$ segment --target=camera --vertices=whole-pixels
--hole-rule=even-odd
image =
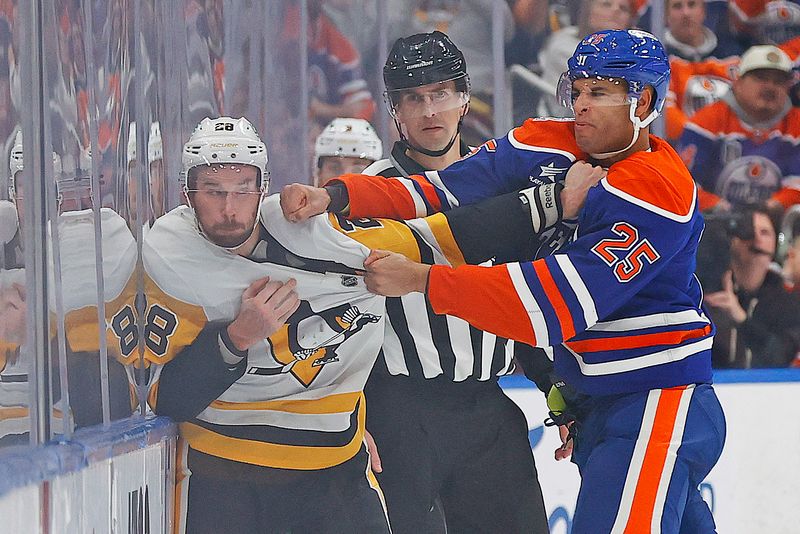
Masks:
[[[696,274],[706,294],[722,290],[722,280],[724,273],[730,269],[731,259],[731,238],[736,237],[747,242],[754,238],[753,217],[754,210],[746,209],[736,213],[730,212],[721,212],[704,214],[705,228],[698,247],[696,261]]]

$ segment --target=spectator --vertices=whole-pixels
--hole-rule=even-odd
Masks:
[[[722,290],[705,295],[704,301],[709,308],[709,313],[717,329],[712,350],[712,360],[716,368],[728,367],[743,368],[770,367],[784,367],[789,365],[800,347],[800,301],[788,293],[779,274],[769,269],[776,250],[776,231],[768,212],[764,207],[745,210],[743,217],[752,218],[752,232],[750,240],[735,236],[730,241],[731,260],[729,269],[722,278]]]
[[[740,34],[756,43],[778,44],[800,34],[800,1],[796,0],[730,0],[729,4],[732,17],[733,26]]]
[[[800,135],[800,109],[792,108],[788,94],[792,73],[792,63],[785,53],[771,45],[754,46],[746,52],[740,61],[737,78],[733,82],[731,90],[718,102],[702,109],[688,122],[678,144],[680,153],[695,180],[704,191],[700,198],[701,209],[750,204],[769,200],[772,208],[780,210],[800,201],[800,160],[797,156],[796,138]]]
[[[666,128],[667,138],[671,141],[676,141],[680,138],[689,119],[700,109],[716,102],[728,92],[738,63],[738,57],[734,56],[724,59],[710,58],[697,62],[682,59],[678,57],[671,57],[670,62],[672,74],[666,107]]]
[[[309,24],[308,28],[309,40],[308,60],[309,64],[310,95],[309,114],[313,122],[312,133],[315,137],[328,122],[338,117],[349,117],[370,120],[375,110],[375,103],[363,77],[360,55],[350,40],[340,32],[323,10],[325,0],[309,0],[308,5]],[[284,53],[285,57],[298,57],[295,48],[299,46],[300,24],[300,12],[297,6],[291,5],[286,12],[286,21],[282,40],[287,48]]]
[[[672,74],[666,114],[667,130],[667,138],[671,140],[679,140],[686,122],[697,110],[718,100],[727,92],[732,76],[732,69],[739,56],[744,50],[737,42],[726,35],[718,35],[706,25],[707,8],[705,0],[665,0],[667,29],[664,38],[664,44],[670,56]]]
[[[720,40],[714,32],[705,25],[706,13],[705,0],[665,0],[667,28],[663,39],[665,47],[670,56],[675,56],[690,61],[695,62],[709,58],[723,58],[735,55],[740,55],[743,51],[737,44],[728,40]]]
[[[800,297],[800,235],[794,235],[787,250],[782,269],[782,273],[784,277],[785,285],[787,290]]]
[[[784,219],[784,237],[787,241],[783,259],[782,269],[782,273],[786,289],[795,295],[800,299],[800,208],[796,207],[787,212]]]
[[[582,0],[578,16],[578,25],[566,27],[553,33],[548,39],[539,55],[539,65],[542,77],[551,88],[547,94],[543,94],[537,110],[537,115],[548,116],[568,116],[568,111],[558,104],[554,96],[557,84],[561,75],[566,69],[567,60],[573,53],[583,36],[599,31],[609,29],[626,29],[632,26],[633,20],[632,4],[630,0]]]

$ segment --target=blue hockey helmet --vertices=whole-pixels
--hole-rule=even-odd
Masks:
[[[574,53],[567,61],[568,70],[563,74],[559,84],[558,97],[566,107],[571,108],[572,102],[572,82],[581,78],[621,79],[627,82],[629,95],[632,104],[636,103],[647,85],[651,86],[655,93],[655,103],[652,113],[641,121],[640,127],[646,126],[656,118],[663,108],[667,96],[670,74],[669,58],[662,45],[654,35],[640,30],[605,30],[590,34],[579,43]]]

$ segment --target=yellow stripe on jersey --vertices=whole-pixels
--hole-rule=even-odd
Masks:
[[[381,218],[378,225],[362,228],[358,226],[356,220],[352,229],[348,230],[342,228],[334,214],[329,214],[329,219],[333,227],[338,231],[371,249],[383,249],[401,254],[416,262],[420,262],[421,258],[419,248],[413,233],[404,223]]]
[[[456,242],[446,216],[442,213],[438,213],[431,216],[424,218],[436,240],[442,253],[444,254],[450,264],[455,267],[466,263],[462,253]]]
[[[224,436],[195,424],[185,422],[180,424],[181,436],[186,439],[192,448],[207,454],[227,459],[266,467],[301,470],[317,470],[336,466],[352,458],[360,449],[364,440],[365,422],[365,405],[362,394],[359,394],[361,398],[358,407],[356,432],[350,442],[340,447],[322,447],[289,445],[269,443]]]
[[[66,337],[69,348],[74,352],[95,352],[99,350],[99,335],[98,314],[97,307],[93,305],[68,312],[65,317],[64,324],[65,322]]]
[[[14,419],[25,418],[29,416],[29,407],[22,407],[16,406],[14,407],[0,407],[0,421]]]
[[[256,402],[234,402],[214,400],[209,407],[222,410],[267,410],[303,414],[319,414],[352,413],[361,396],[361,392],[351,392],[331,395],[317,399],[289,400],[279,400]]]
[[[164,292],[149,276],[145,276],[145,290],[148,306],[145,319],[145,336],[147,340],[144,349],[145,358],[151,363],[162,364],[171,360],[185,347],[191,345],[208,322],[203,307],[194,305],[178,300]],[[163,331],[164,318],[155,317],[154,321],[146,321],[150,318],[152,309],[172,316],[169,323],[172,327],[167,331]]]

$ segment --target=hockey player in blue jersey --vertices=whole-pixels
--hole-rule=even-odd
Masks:
[[[553,255],[537,261],[488,267],[430,268],[378,251],[367,260],[371,288],[383,294],[398,295],[413,291],[426,292],[435,312],[459,316],[481,329],[543,347],[553,347],[556,370],[577,393],[570,406],[555,406],[558,395],[553,392],[555,415],[574,414],[576,421],[560,420],[572,429],[557,457],[572,456],[583,477],[571,532],[713,532],[716,526],[697,488],[720,456],[725,436],[724,416],[711,384],[711,347],[714,329],[701,307],[701,289],[694,275],[695,254],[703,223],[697,208],[697,193],[690,174],[670,146],[649,133],[649,125],[663,108],[669,79],[669,62],[661,44],[649,33],[629,30],[599,32],[584,38],[569,61],[560,92],[575,111],[575,121],[529,121],[503,139],[487,144],[481,152],[440,172],[374,185],[352,176],[339,180],[346,187],[326,191],[336,202],[360,215],[379,208],[401,216],[414,209],[433,210],[470,202],[521,185],[537,171],[557,173],[558,164],[581,156],[572,145],[608,170],[607,178],[589,192],[574,239]],[[325,201],[312,192],[288,211],[295,217]]]

